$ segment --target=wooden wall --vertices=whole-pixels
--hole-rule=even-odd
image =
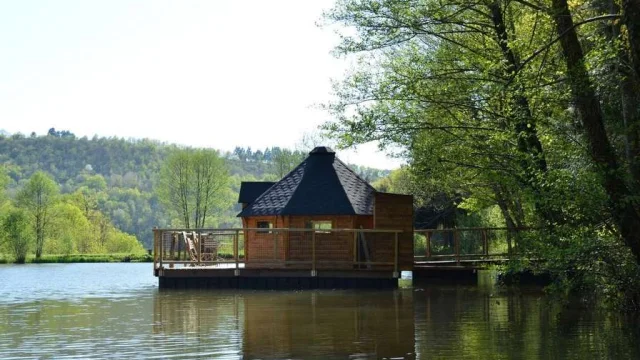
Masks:
[[[276,233],[265,229],[265,231],[251,231],[245,230],[244,239],[245,237],[245,257],[246,261],[257,261],[280,260],[285,259],[286,249],[286,239],[287,235],[283,233]],[[249,217],[243,219],[243,225],[247,228],[257,228],[258,221],[268,221],[272,223],[274,228],[288,228],[287,217],[277,216],[265,216],[263,217]],[[277,249],[274,243],[277,243]]]
[[[386,229],[401,230],[404,232],[399,234],[399,266],[401,270],[412,270],[413,266],[413,196],[409,195],[405,195],[376,192],[374,199],[374,229]],[[382,253],[389,251],[386,245],[380,245],[384,247],[380,249],[374,249],[373,253],[379,252]]]
[[[316,261],[352,261],[353,257],[353,234],[346,232],[335,232],[331,233],[315,232],[316,244]],[[288,217],[289,221],[289,227],[296,229],[305,229],[311,221],[332,221],[332,229],[352,229],[354,226],[354,216],[347,215],[343,216],[292,216]],[[312,233],[291,231],[288,240],[289,251],[288,255],[290,260],[310,260],[312,257]]]
[[[272,216],[243,218],[243,225],[248,228],[256,228],[258,221],[271,221],[276,228],[307,229],[311,221],[332,221],[332,229],[374,229],[403,230],[399,235],[399,269],[404,270],[411,270],[413,266],[413,196],[376,192],[374,200],[374,216],[355,215],[299,216]],[[275,260],[280,261],[310,261],[312,257],[312,232],[294,231],[278,234],[271,232],[245,231],[245,255],[247,262]],[[356,257],[354,250],[354,232],[328,232],[316,231],[315,235],[316,243],[316,259],[319,263],[318,268],[326,267],[335,268],[353,268],[352,263]],[[367,244],[369,260],[373,262],[393,262],[394,248],[394,233],[366,233],[362,235]],[[274,237],[277,244],[277,253],[274,249]]]

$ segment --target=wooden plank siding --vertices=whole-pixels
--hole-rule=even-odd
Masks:
[[[352,261],[353,257],[353,237],[352,233],[340,232],[327,233],[320,231],[315,232],[316,250],[316,261],[323,262],[333,261],[340,262]],[[311,259],[312,255],[312,240],[313,232],[301,232],[291,231],[289,234],[289,246],[288,259],[294,261],[307,261]],[[289,227],[300,229],[309,228],[311,221],[332,221],[332,229],[349,229],[354,227],[354,217],[349,215],[343,216],[289,216]]]
[[[287,233],[278,233],[265,229],[265,231],[245,230],[245,258],[247,262],[256,261],[279,260],[284,260],[286,255],[287,241]],[[265,216],[263,217],[251,217],[244,219],[243,224],[246,228],[256,228],[259,221],[267,221],[272,223],[274,228],[288,228],[288,223],[286,217],[278,216]],[[274,247],[274,240],[277,244]]]
[[[265,233],[254,230],[245,230],[245,256],[248,266],[252,268],[251,262],[262,262],[271,260],[297,262],[310,262],[313,256],[312,243],[314,235],[316,244],[315,255],[319,268],[353,268],[352,262],[359,258],[359,261],[364,261],[393,263],[395,250],[395,235],[391,233],[363,233],[359,235],[366,244],[367,248],[366,260],[362,255],[362,243],[354,244],[357,240],[353,232],[324,232],[320,230],[315,232],[291,231],[275,234],[265,229]],[[275,228],[302,229],[310,228],[312,221],[331,221],[332,229],[372,229],[401,230],[405,232],[398,235],[399,257],[398,265],[401,270],[411,270],[413,263],[413,200],[411,196],[381,193],[376,193],[374,203],[374,215],[334,215],[302,216],[267,216],[243,218],[243,227],[248,228],[257,228],[258,221],[270,221]],[[277,253],[275,252],[274,239],[277,243]],[[358,256],[355,252],[357,248],[361,254]]]
[[[399,259],[399,266],[400,270],[412,270],[413,264],[413,196],[378,192],[376,192],[374,198],[374,229],[387,229],[402,230],[403,232],[398,235]],[[383,256],[390,251],[393,255],[393,248],[389,248],[385,242],[381,241],[377,241],[375,247],[369,250],[377,256]],[[381,236],[386,234],[375,234]]]

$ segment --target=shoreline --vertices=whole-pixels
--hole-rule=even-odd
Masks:
[[[153,256],[145,253],[146,254],[72,254],[68,255],[58,254],[50,254],[44,255],[36,261],[35,256],[31,255],[27,257],[25,264],[52,263],[109,263],[128,262],[149,263],[153,262]],[[0,255],[0,264],[15,264],[12,257]]]

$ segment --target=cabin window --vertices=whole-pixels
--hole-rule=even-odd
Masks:
[[[260,229],[269,229],[273,228],[273,223],[269,221],[257,221],[257,228]],[[271,231],[265,230],[259,230],[256,232],[261,233],[271,233]]]
[[[331,232],[326,230],[332,230],[332,221],[327,220],[327,221],[322,220],[324,221],[311,221],[311,228],[315,229],[317,234],[318,233],[329,233]]]

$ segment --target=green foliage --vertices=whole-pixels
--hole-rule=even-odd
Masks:
[[[640,39],[625,31],[620,22],[591,21],[577,26],[579,41],[586,55],[576,61],[588,67],[578,80],[576,71],[568,71],[565,48],[569,37],[563,32],[559,42],[549,42],[558,36],[558,21],[553,14],[528,2],[377,1],[341,0],[325,16],[329,23],[339,23],[348,28],[335,52],[357,57],[359,63],[335,89],[335,100],[324,107],[337,119],[324,127],[344,147],[376,140],[383,146],[400,147],[409,164],[403,172],[418,204],[431,204],[442,194],[449,199],[461,199],[460,207],[474,214],[459,222],[458,226],[504,225],[510,228],[532,227],[545,229],[517,240],[521,258],[557,259],[544,264],[566,287],[583,290],[609,283],[601,293],[621,293],[625,286],[640,294],[640,288],[625,280],[637,276],[640,253],[638,190],[640,186],[640,101],[637,95],[640,81],[628,71],[640,59],[629,55],[633,44],[640,44]],[[585,6],[572,7],[566,18],[589,19],[621,8],[596,1]],[[593,131],[584,120],[588,115],[602,116],[605,129]],[[595,84],[602,110],[586,97],[590,84]],[[381,189],[394,189],[399,181],[390,177],[375,184]],[[633,14],[621,14],[624,21],[632,21]],[[551,3],[559,10],[563,1],[558,0]],[[629,248],[636,255],[627,257]]]
[[[0,191],[0,223],[7,214],[13,200],[18,201],[18,193],[24,193],[30,178],[40,170],[53,177],[60,191],[48,213],[50,217],[41,257],[55,253],[58,260],[67,253],[70,257],[78,255],[146,249],[152,248],[152,227],[181,226],[179,217],[162,204],[157,192],[160,184],[160,170],[166,159],[179,148],[175,146],[147,140],[127,140],[115,138],[78,138],[67,131],[53,130],[46,136],[0,136],[0,184],[5,191]],[[209,227],[240,227],[240,222],[236,215],[241,209],[236,203],[241,181],[278,181],[282,174],[296,166],[306,155],[306,151],[293,151],[276,147],[259,150],[238,147],[235,151],[217,155],[216,166],[221,165],[229,171],[228,183],[219,191],[207,210],[205,225]],[[386,175],[388,171],[355,166],[356,173],[371,181]],[[213,151],[191,149],[195,153],[208,153]],[[8,248],[0,246],[0,252],[8,252]],[[141,245],[135,245],[133,235]]]
[[[50,211],[58,199],[58,186],[50,176],[40,171],[33,174],[29,180],[18,193],[16,197],[16,201],[19,207],[23,208],[30,218],[31,225],[33,228],[35,236],[35,249],[36,259],[42,255],[46,237],[47,238],[52,216]]]
[[[95,236],[86,236],[91,233],[91,225],[89,221],[78,207],[69,203],[62,202],[55,205],[51,212],[55,215],[51,222],[51,232],[43,253],[53,254],[63,254],[68,255],[86,247],[86,243],[92,240]]]
[[[228,172],[224,163],[216,151],[201,149],[178,149],[169,155],[161,169],[158,193],[160,200],[173,215],[180,219],[180,226],[186,228],[203,228],[212,221],[207,222],[207,218],[214,214],[223,211],[232,205],[228,196],[224,196],[229,184]]]
[[[30,239],[29,224],[27,215],[23,210],[13,208],[9,212],[2,222],[3,239],[6,244],[16,263],[24,263],[31,244]]]

